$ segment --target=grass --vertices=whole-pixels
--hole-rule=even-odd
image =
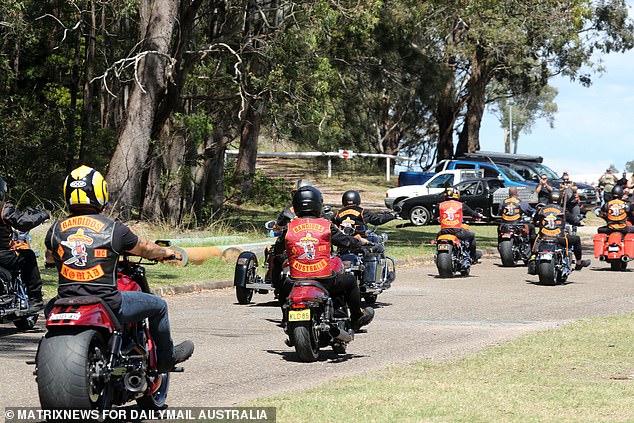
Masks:
[[[247,405],[277,407],[277,422],[319,421],[354,422],[554,422],[634,422],[634,408],[632,404],[634,369],[634,314],[623,316],[582,320],[555,330],[535,332],[452,362],[423,361],[406,366],[399,366],[367,376],[347,378],[302,392],[258,400]]]

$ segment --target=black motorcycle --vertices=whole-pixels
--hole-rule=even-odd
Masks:
[[[394,259],[385,255],[385,243],[389,236],[384,233],[378,234],[373,230],[366,230],[366,238],[371,242],[371,246],[365,247],[358,251],[342,253],[340,256],[346,273],[354,274],[357,279],[359,285],[361,296],[367,304],[374,304],[379,294],[390,288],[396,276],[396,265]]]
[[[558,239],[554,238],[542,238],[537,240],[536,257],[536,270],[541,284],[549,285],[564,284],[574,269],[575,265],[575,260],[572,250],[561,245]]]
[[[6,323],[11,322],[20,330],[26,331],[32,329],[35,325],[38,319],[38,312],[31,311],[25,284],[22,280],[18,271],[11,272],[11,271],[0,266],[0,323]],[[30,236],[28,232],[21,232],[13,230],[12,249],[30,249]]]
[[[504,267],[514,267],[521,261],[527,263],[531,254],[531,248],[529,228],[527,224],[522,222],[515,223],[502,223],[498,229],[498,250]]]

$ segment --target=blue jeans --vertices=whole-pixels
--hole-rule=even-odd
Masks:
[[[163,363],[170,362],[174,356],[173,342],[170,333],[170,329],[167,304],[163,299],[157,296],[141,292],[131,291],[121,291],[122,300],[118,316],[122,324],[139,321],[148,318],[150,332],[156,345],[158,363]]]

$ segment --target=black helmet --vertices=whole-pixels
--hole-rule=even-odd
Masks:
[[[292,202],[295,213],[299,217],[311,216],[318,217],[321,215],[323,204],[323,200],[321,192],[313,186],[305,186],[298,189],[293,196]]]
[[[559,192],[560,191],[554,190],[550,192],[549,197],[549,202],[552,204],[559,204],[561,200],[561,193]]]
[[[0,177],[0,201],[4,201],[5,198],[8,190],[7,184],[6,183],[2,177]]]
[[[460,192],[459,190],[452,187],[448,187],[445,189],[444,196],[446,200],[449,200],[454,199],[458,200],[460,197]]]
[[[352,205],[360,205],[361,201],[361,199],[360,195],[358,191],[350,190],[345,192],[342,196],[342,204],[343,206]]]
[[[619,198],[619,199],[623,197],[624,193],[624,191],[623,186],[619,185],[615,185],[617,186],[614,186],[612,192],[611,191],[612,198],[616,199]]]

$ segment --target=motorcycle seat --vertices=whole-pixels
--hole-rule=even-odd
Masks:
[[[322,290],[330,295],[326,287],[320,283],[314,280],[296,280],[295,283],[296,286],[312,286],[317,287],[317,288]]]
[[[55,301],[54,306],[85,306],[97,304],[101,304],[105,309],[108,313],[114,325],[117,330],[121,330],[121,324],[119,320],[115,314],[112,310],[100,297],[94,296],[75,296],[77,297],[60,298]]]

